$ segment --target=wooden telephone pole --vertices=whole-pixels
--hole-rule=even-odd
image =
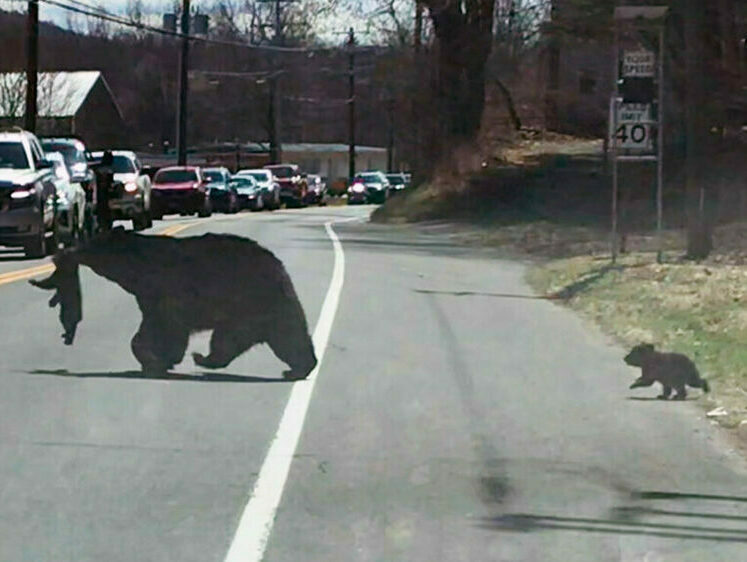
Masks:
[[[356,121],[355,123],[355,76],[354,72],[355,64],[355,38],[354,29],[351,27],[348,34],[349,62],[348,66],[349,76],[349,92],[348,96],[349,116],[349,180],[351,184],[355,174],[356,167],[355,162],[356,158],[355,143]]]
[[[190,0],[183,0],[181,18],[181,31],[183,35],[180,59],[179,80],[178,115],[177,138],[177,151],[178,165],[183,166],[187,164],[187,114],[188,92],[189,85],[188,80],[189,32],[190,28]]]
[[[29,0],[28,5],[27,28],[27,60],[26,77],[27,83],[25,113],[25,129],[34,133],[36,132],[37,111],[38,67],[39,8],[38,0]]]

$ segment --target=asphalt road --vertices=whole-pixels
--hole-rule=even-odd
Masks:
[[[128,345],[141,319],[133,298],[87,269],[82,270],[84,318],[73,347],[63,347],[56,314],[45,305],[50,295],[26,284],[24,271],[49,261],[24,261],[0,250],[0,291],[3,335],[0,339],[0,561],[221,561],[226,560],[307,561],[733,561],[747,559],[747,491],[744,464],[691,404],[648,400],[657,390],[627,391],[635,373],[621,362],[624,352],[568,311],[533,296],[522,280],[524,265],[453,245],[447,232],[376,226],[357,220],[332,225],[343,250],[336,252],[325,222],[366,218],[370,207],[313,209],[159,222],[152,231],[187,236],[212,231],[250,236],[277,254],[290,273],[324,358],[312,380],[289,384],[280,378],[284,367],[265,346],[250,351],[223,370],[207,373],[187,359],[173,370],[182,376],[162,380],[142,379]],[[192,338],[189,351],[207,349],[207,334]],[[302,429],[297,445],[290,428]]]

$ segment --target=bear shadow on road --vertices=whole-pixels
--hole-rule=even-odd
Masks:
[[[75,378],[105,378],[151,380],[194,382],[206,383],[217,382],[244,383],[286,383],[295,381],[281,378],[270,378],[219,373],[186,374],[169,372],[165,374],[149,375],[137,370],[92,372],[71,372],[64,369],[53,370],[35,369],[27,374],[36,375],[53,376]]]

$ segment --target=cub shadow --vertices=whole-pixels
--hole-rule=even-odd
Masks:
[[[665,399],[660,399],[654,396],[629,396],[625,398],[630,401],[656,402],[685,402],[696,401],[699,399],[698,396],[689,396],[683,400],[675,400],[671,399],[663,400]]]
[[[240,375],[206,372],[200,375],[177,373],[170,372],[163,374],[149,375],[140,371],[133,370],[123,371],[85,372],[71,372],[65,369],[51,370],[37,369],[27,372],[32,375],[53,376],[73,378],[102,378],[144,380],[157,380],[208,383],[222,382],[239,383],[291,383],[295,381],[281,378],[269,378],[246,375]]]

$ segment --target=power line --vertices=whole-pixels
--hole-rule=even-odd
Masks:
[[[123,26],[168,36],[210,44],[245,48],[254,50],[299,53],[312,53],[338,50],[340,46],[328,47],[287,47],[267,45],[255,45],[244,42],[216,39],[192,35],[186,35],[180,32],[168,30],[151,25],[135,21],[131,19],[105,12],[99,11],[79,2],[75,5],[56,0],[38,0],[42,2],[75,13],[103,20]],[[365,50],[376,49],[376,47],[361,47],[358,49]],[[66,2],[74,2],[77,0],[66,0]]]

